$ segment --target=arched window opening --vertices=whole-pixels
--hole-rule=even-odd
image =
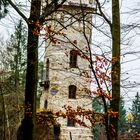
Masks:
[[[67,126],[74,127],[75,126],[75,122],[74,119],[68,117],[67,120]]]
[[[44,103],[44,108],[47,109],[48,103],[48,101],[46,99]]]
[[[73,49],[73,50],[70,51],[70,68],[77,68],[78,67],[77,64],[77,58],[79,53],[78,52],[78,51]]]
[[[46,81],[50,80],[49,79],[49,67],[50,63],[49,62],[49,58],[47,58],[46,63]]]
[[[69,88],[69,98],[72,99],[76,99],[76,86],[74,85],[70,85]]]

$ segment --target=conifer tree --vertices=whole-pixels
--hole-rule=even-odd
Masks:
[[[137,93],[132,104],[132,108],[130,109],[133,116],[133,121],[132,121],[135,131],[135,132],[140,133],[140,96],[138,92]]]
[[[7,45],[7,54],[8,54],[10,61],[9,59],[10,67],[10,72],[11,70],[10,75],[11,75],[9,79],[10,84],[14,86],[15,89],[19,88],[19,87],[23,89],[23,88],[25,84],[25,75],[26,59],[25,61],[26,55],[26,49],[27,37],[27,33],[26,28],[23,24],[22,20],[19,20],[19,22],[16,27],[15,25],[15,31],[13,35],[12,33],[10,40]]]
[[[126,110],[124,106],[124,101],[122,97],[121,97],[120,101],[119,112],[119,122],[118,129],[119,127],[119,132],[124,132],[125,131],[126,117]]]
[[[92,107],[94,112],[102,113],[103,112],[101,100],[97,98],[94,98],[92,103]],[[93,131],[94,139],[97,140],[99,139],[100,133],[103,126],[104,125],[102,125],[98,122],[94,124],[96,125],[93,126]]]

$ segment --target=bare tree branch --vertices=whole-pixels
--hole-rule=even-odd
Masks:
[[[7,0],[7,1],[16,11],[27,23],[29,22],[28,19],[19,9],[11,0]]]

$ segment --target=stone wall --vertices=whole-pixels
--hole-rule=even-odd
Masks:
[[[65,112],[64,106],[70,106],[75,109],[79,106],[83,108],[92,110],[92,100],[89,94],[83,90],[81,90],[85,88],[90,89],[90,85],[91,75],[88,60],[84,59],[80,56],[84,53],[88,56],[88,54],[86,51],[87,45],[91,40],[91,15],[88,15],[85,20],[87,21],[85,25],[85,30],[82,23],[83,17],[80,13],[79,9],[75,9],[70,7],[69,9],[61,9],[64,10],[71,10],[66,12],[60,12],[55,13],[51,18],[55,18],[65,26],[65,28],[55,21],[55,20],[48,23],[48,27],[51,28],[52,32],[51,34],[55,40],[55,43],[48,39],[46,43],[46,48],[45,61],[49,58],[49,77],[50,85],[48,89],[46,89],[41,97],[41,102],[40,106],[43,110],[44,106],[45,100],[47,100],[47,109],[51,110],[54,112],[60,111]],[[70,133],[73,140],[91,140],[92,136],[91,129],[86,128],[77,124],[73,127],[67,127],[67,119],[60,118],[57,120],[61,125],[61,140],[70,140]],[[80,54],[77,57],[77,68],[70,68],[70,51],[73,49],[78,50]],[[76,94],[76,99],[69,99],[69,85],[74,85],[77,87]],[[86,72],[89,77],[83,76],[81,72]],[[82,0],[86,5],[90,2],[87,0]],[[83,120],[90,126],[89,120]],[[67,12],[69,12],[74,15],[69,15]],[[70,1],[76,3],[80,1],[74,1]],[[87,38],[86,39],[83,33],[85,33]],[[56,89],[55,92],[51,89]],[[74,22],[75,18],[78,20]]]

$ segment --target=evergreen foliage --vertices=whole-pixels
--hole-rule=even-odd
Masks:
[[[103,102],[99,99],[98,98],[94,98],[92,104],[93,111],[96,112],[100,113],[103,112],[102,107],[103,109],[101,102]],[[93,130],[91,131],[93,131],[94,139],[97,140],[99,139],[100,135],[100,133],[103,129],[103,125],[101,125],[98,121],[97,123],[96,121],[95,126],[93,126]]]
[[[119,112],[119,123],[118,128],[119,126],[119,132],[124,132],[125,131],[126,119],[126,111],[124,105],[124,101],[122,97],[121,97],[120,101]]]
[[[25,57],[26,59],[26,47],[27,39],[26,41],[27,35],[26,27],[23,24],[22,20],[20,20],[18,24],[15,28],[15,33],[11,35],[10,41],[8,42],[7,47],[7,51],[9,57],[10,57],[9,61],[10,59],[10,75],[9,79],[10,85],[14,86],[16,88],[21,87],[23,88],[25,84],[25,74],[26,62]]]
[[[140,96],[138,92],[137,93],[132,104],[132,108],[130,109],[133,116],[133,121],[132,122],[134,129],[134,130],[136,133],[140,133]]]

